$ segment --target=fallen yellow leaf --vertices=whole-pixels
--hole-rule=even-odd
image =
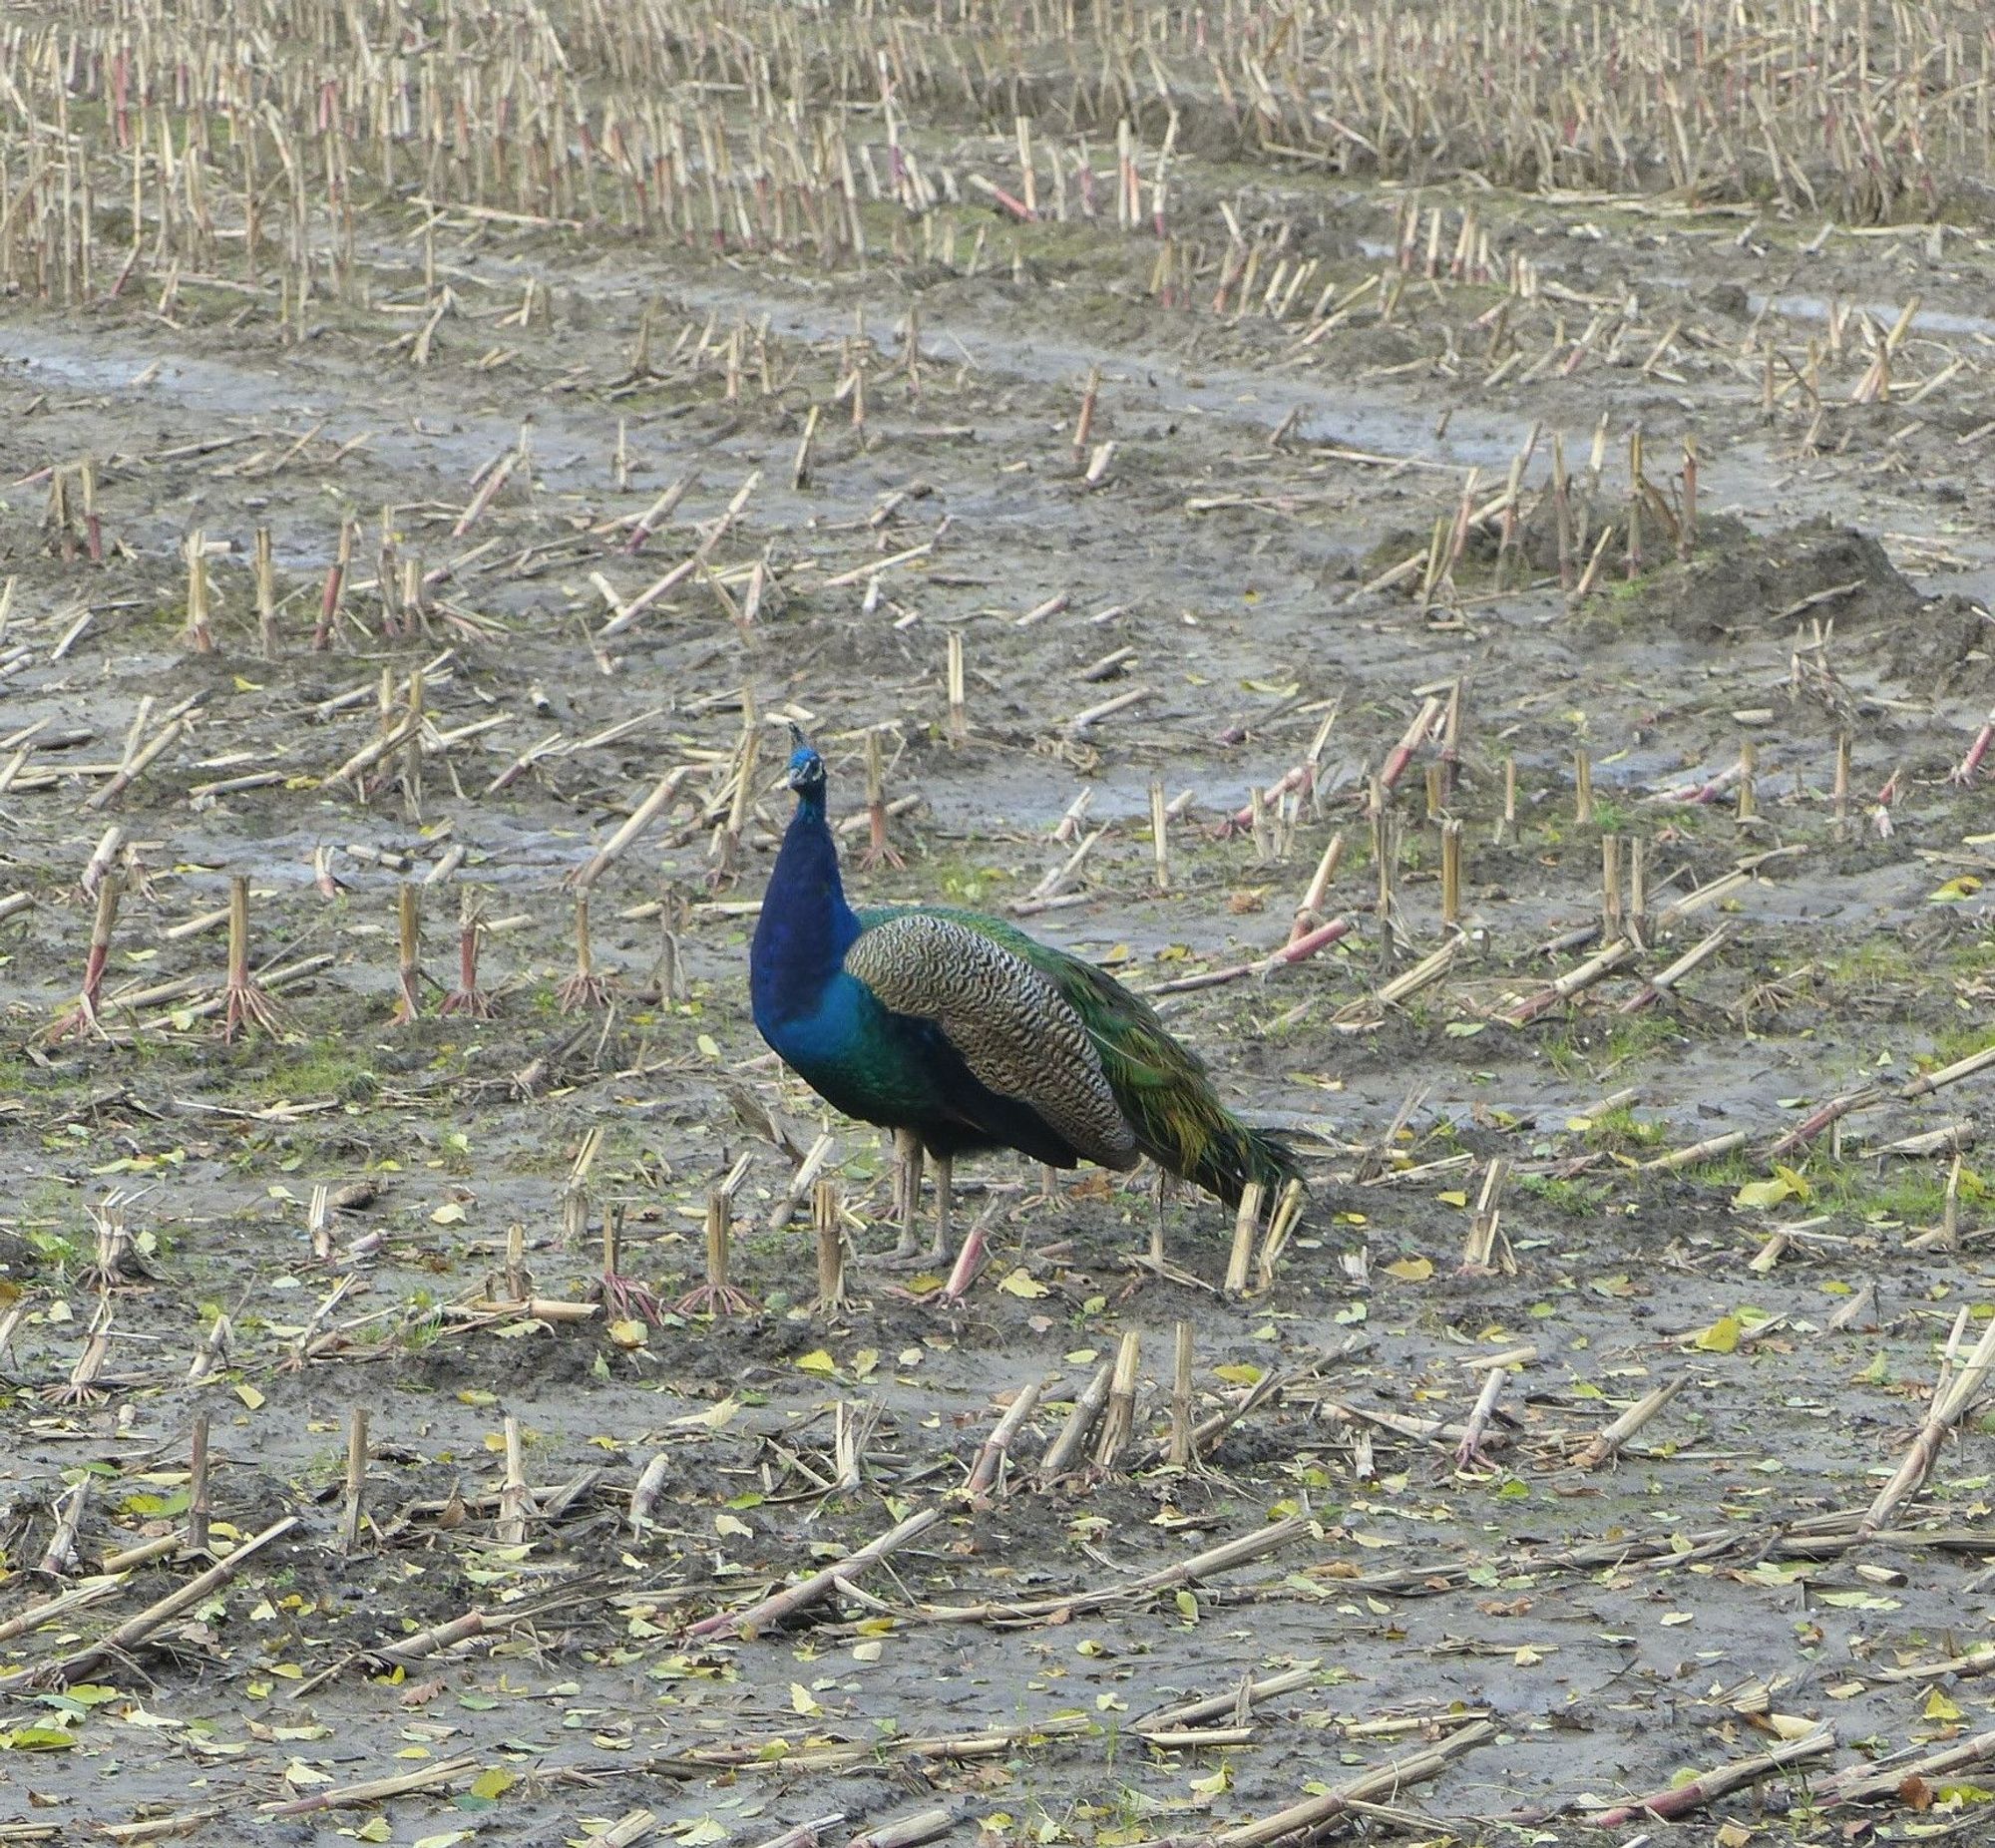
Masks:
[[[1696,1336],[1693,1344],[1698,1350],[1729,1355],[1737,1349],[1743,1326],[1736,1315],[1726,1314]]]

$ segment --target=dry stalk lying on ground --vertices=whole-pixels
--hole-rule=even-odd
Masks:
[[[843,1560],[766,1599],[746,1611],[716,1615],[692,1625],[687,1634],[694,1639],[731,1634],[752,1639],[831,1594],[844,1584],[920,1537],[942,1517],[941,1509],[931,1508],[917,1512]]]

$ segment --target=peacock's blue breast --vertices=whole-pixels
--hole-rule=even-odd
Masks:
[[[769,1036],[776,1050],[792,1065],[848,1056],[873,1036],[874,1019],[882,1011],[865,985],[841,970],[820,987],[812,1003],[769,1023]]]
[[[925,1031],[921,1023],[906,1021],[884,1009],[864,983],[841,969],[821,989],[813,1006],[763,1027],[766,1037],[782,1059],[835,1107],[866,1120],[910,1120],[927,1114],[933,1105],[933,1082],[913,1038]]]

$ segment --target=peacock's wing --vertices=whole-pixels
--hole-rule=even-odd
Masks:
[[[1199,1055],[1172,1034],[1149,1001],[1094,964],[1032,937],[1007,922],[982,914],[945,908],[926,908],[920,912],[871,911],[859,914],[870,934],[890,921],[925,916],[985,938],[1029,967],[1055,990],[1083,1025],[1122,1116],[1141,1151],[1173,1173],[1206,1187],[1236,1205],[1247,1180],[1274,1189],[1298,1172],[1294,1154],[1278,1136],[1241,1124],[1223,1104]]]
[[[1056,983],[1011,948],[956,919],[923,910],[861,920],[867,925],[845,954],[845,970],[866,985],[887,1010],[934,1022],[979,1081],[994,1093],[1028,1106],[1081,1157],[1107,1167],[1125,1169],[1135,1161],[1138,1145],[1087,1025]]]

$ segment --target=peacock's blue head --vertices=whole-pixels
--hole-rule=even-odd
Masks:
[[[788,765],[787,784],[791,789],[805,795],[821,794],[825,786],[826,774],[824,763],[799,728],[792,722],[790,729],[794,749]]]

